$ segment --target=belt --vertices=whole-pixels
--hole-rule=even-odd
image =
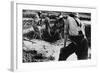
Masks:
[[[76,35],[78,36],[74,35],[76,36],[69,36],[69,38],[72,42],[76,42],[77,43],[81,42],[82,39],[84,39],[84,35]]]

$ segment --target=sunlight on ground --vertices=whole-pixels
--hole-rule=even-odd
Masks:
[[[77,60],[77,57],[75,53],[74,53],[68,57],[67,61],[73,61]]]

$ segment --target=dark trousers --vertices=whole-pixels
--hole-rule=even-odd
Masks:
[[[78,60],[81,60],[89,58],[88,57],[88,43],[87,39],[86,39],[81,36],[71,36],[70,38],[72,41],[73,42],[66,47],[61,48],[59,57],[59,61],[64,60],[66,60],[71,54],[75,52],[77,56]]]

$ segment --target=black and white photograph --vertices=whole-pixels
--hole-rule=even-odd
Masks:
[[[14,2],[13,4],[14,8],[13,6],[12,17],[12,49],[11,53],[12,58],[11,65],[12,70],[17,71],[28,71],[37,69],[42,70],[51,69],[73,67],[80,67],[96,65],[97,61],[96,48],[97,47],[95,41],[97,39],[95,35],[96,31],[95,33],[96,26],[95,28],[96,22],[96,8],[90,7],[79,7],[63,5],[55,5],[36,4],[29,2]]]
[[[73,61],[86,60],[90,60],[92,56],[91,53],[91,13],[87,12],[78,12],[61,11],[57,11],[41,10],[23,9],[22,12],[22,24],[19,25],[22,25],[22,62],[24,63],[41,62],[59,61]]]

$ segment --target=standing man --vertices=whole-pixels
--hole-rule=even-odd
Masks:
[[[61,48],[59,57],[59,61],[64,60],[66,60],[71,54],[75,52],[77,56],[77,59],[80,60],[87,59],[88,57],[88,42],[86,38],[84,29],[83,25],[78,17],[78,13],[72,13],[66,18],[68,19],[63,19],[64,23],[64,46],[65,47]],[[68,38],[72,43],[67,46],[66,45],[67,40],[68,42]]]

